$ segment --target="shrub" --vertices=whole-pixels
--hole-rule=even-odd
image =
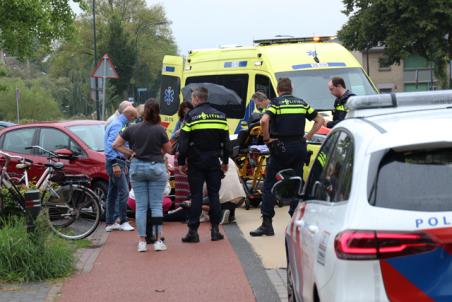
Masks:
[[[23,217],[18,216],[0,217],[0,224],[3,226],[0,230],[0,280],[9,281],[37,281],[68,276],[74,269],[74,253],[76,246],[72,243],[60,238],[56,237],[51,231],[44,214],[37,217],[36,228],[34,232],[27,232],[27,228]]]

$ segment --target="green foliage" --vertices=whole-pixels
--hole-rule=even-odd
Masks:
[[[35,232],[28,233],[23,219],[15,217],[6,218],[2,218],[0,222],[2,226],[0,230],[0,280],[21,282],[26,281],[36,281],[64,277],[73,272],[74,268],[74,256],[75,246],[74,244],[54,236],[51,232],[46,220],[45,215],[39,215]]]
[[[16,119],[16,86],[20,92],[20,100],[19,104],[20,110],[20,119],[37,120],[54,120],[60,118],[62,115],[55,100],[52,96],[49,90],[45,89],[39,79],[26,81],[19,78],[4,77],[0,77],[0,85],[4,87],[4,91],[0,95],[0,119],[15,121]]]
[[[117,72],[120,76],[119,79],[111,80],[112,85],[114,86],[117,92],[125,97],[128,95],[127,91],[132,77],[137,55],[136,48],[132,45],[130,36],[128,32],[126,32],[122,21],[119,15],[115,14],[109,19],[108,30],[108,38],[106,46],[101,48],[101,53],[107,52],[114,65]]]
[[[58,92],[59,97],[53,96],[61,103],[60,107],[67,116],[82,113],[86,115],[95,109],[95,104],[91,101],[89,93],[89,76],[94,68],[94,62],[98,62],[104,53],[108,53],[118,72],[120,80],[107,80],[107,116],[116,109],[119,103],[127,96],[134,96],[136,87],[145,87],[149,89],[152,95],[156,94],[162,64],[163,56],[167,54],[175,54],[177,50],[170,28],[170,23],[166,18],[163,7],[159,5],[147,6],[144,0],[96,0],[96,18],[98,59],[94,60],[93,55],[93,41],[92,12],[89,5],[90,1],[82,1],[85,8],[89,6],[85,13],[81,15],[75,23],[75,28],[72,39],[63,43],[50,58],[47,64],[49,76],[53,79],[64,78],[70,80],[71,85],[64,86],[69,90],[64,93]],[[66,107],[75,109],[67,111]]]
[[[349,48],[361,51],[379,45],[385,45],[385,64],[398,63],[409,54],[419,54],[435,64],[435,75],[444,80],[447,63],[452,57],[452,0],[393,0],[389,1],[385,0],[343,0],[345,7],[344,13],[349,16],[349,20],[338,33],[339,39]]]
[[[0,1],[0,48],[5,49],[8,53],[13,54],[21,58],[27,57],[31,57],[38,47],[42,47],[49,49],[53,40],[69,37],[71,33],[74,14],[71,9],[67,0],[15,0],[13,1]]]

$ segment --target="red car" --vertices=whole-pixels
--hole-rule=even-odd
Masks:
[[[74,158],[70,160],[60,160],[65,164],[64,171],[67,174],[84,174],[91,178],[91,185],[102,201],[102,209],[107,192],[108,184],[108,178],[105,167],[104,142],[105,122],[101,121],[84,120],[80,121],[54,122],[44,122],[12,126],[0,130],[0,149],[9,153],[25,157],[34,161],[29,173],[30,180],[37,180],[46,168],[44,165],[47,161],[47,156],[38,150],[30,150],[24,148],[34,145],[38,145],[48,150],[52,151],[65,148],[73,152]],[[12,161],[7,170],[12,174],[21,172],[16,169],[16,162]],[[0,165],[3,165],[4,159],[0,157]]]

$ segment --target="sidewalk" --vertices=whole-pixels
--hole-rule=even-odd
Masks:
[[[288,222],[287,207],[275,208],[276,214],[274,219],[275,237],[249,237],[249,231],[260,224],[260,214],[259,209],[246,210],[242,208],[236,210],[237,224],[222,225],[221,230],[225,236],[225,240],[217,242],[210,241],[210,223],[202,223],[200,227],[200,244],[183,244],[180,239],[186,232],[186,225],[181,223],[165,223],[164,230],[168,251],[156,252],[152,250],[152,245],[148,245],[149,250],[145,253],[137,253],[136,248],[137,241],[136,232],[118,232],[106,233],[102,224],[91,237],[92,248],[78,250],[79,260],[77,264],[77,272],[68,279],[45,282],[18,284],[0,284],[0,302],[24,302],[105,301],[109,302],[120,301],[210,301],[245,302],[249,301],[268,302],[287,301],[284,241],[284,229]]]
[[[202,224],[199,231],[201,242],[197,244],[183,244],[180,239],[186,233],[186,225],[179,223],[166,223],[164,228],[168,250],[163,252],[154,252],[151,245],[147,247],[151,248],[145,253],[137,253],[136,248],[137,237],[135,232],[114,232],[110,234],[107,241],[97,258],[91,271],[78,273],[66,281],[61,289],[61,295],[57,301],[65,302],[78,301],[175,301],[255,301],[253,293],[238,258],[233,249],[228,239],[217,242],[210,241],[210,232],[208,224]]]

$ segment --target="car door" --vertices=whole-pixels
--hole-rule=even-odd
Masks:
[[[9,154],[24,157],[33,160],[33,162],[37,161],[39,158],[35,156],[32,150],[25,148],[32,146],[35,140],[36,128],[34,127],[24,127],[26,128],[13,129],[9,131],[5,130],[2,135],[0,142],[0,148]],[[22,171],[16,169],[17,160],[11,160],[7,168],[11,176],[15,176],[19,177],[22,175]],[[29,176],[32,176],[32,174],[38,174],[39,172],[32,167],[29,172]],[[3,166],[5,161],[0,156],[0,165]]]
[[[306,255],[302,261],[304,284],[304,291],[310,295],[313,291],[315,284],[319,289],[330,279],[334,271],[335,258],[334,253],[334,238],[343,222],[349,193],[351,185],[353,154],[352,136],[346,131],[335,131],[331,143],[322,148],[319,161],[324,163],[320,170],[311,174],[305,192],[307,194],[305,211],[303,219],[300,223],[303,240],[302,249]]]
[[[291,257],[289,264],[291,267],[293,274],[294,287],[295,293],[298,297],[298,301],[302,298],[306,300],[308,295],[312,294],[312,290],[307,290],[306,282],[306,278],[311,279],[307,272],[312,270],[307,266],[313,261],[308,261],[308,259],[313,256],[306,251],[312,243],[312,235],[304,232],[306,220],[306,215],[313,215],[313,207],[309,202],[304,201],[299,204],[294,213],[292,220],[291,227],[292,227],[289,257]],[[307,185],[305,188],[311,186],[310,182],[314,182],[318,175],[322,173],[325,162],[324,160],[331,152],[338,135],[334,133],[327,138],[327,139],[320,150],[311,170]]]
[[[74,140],[69,137],[69,135],[59,129],[44,127],[40,129],[38,136],[38,144],[45,149],[50,151],[54,151],[60,149],[67,149],[72,151],[77,157],[71,160],[61,159],[60,161],[64,163],[64,172],[67,174],[85,174],[89,171],[90,167],[84,163],[83,158],[84,160],[87,156],[83,150]],[[43,166],[47,161],[47,154],[41,151],[39,154],[40,155],[39,164]]]

